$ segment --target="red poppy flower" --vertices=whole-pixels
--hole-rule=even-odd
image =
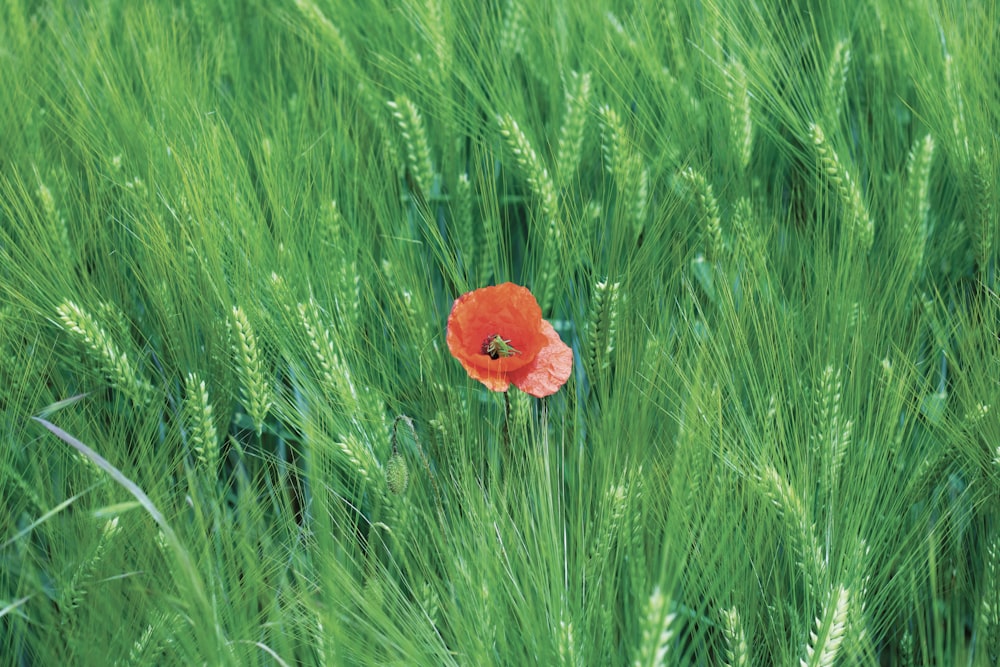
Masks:
[[[553,394],[568,380],[573,364],[573,351],[561,341],[551,324],[542,318],[540,306],[528,288],[509,283],[478,289],[462,295],[455,301],[448,319],[446,339],[451,352],[472,378],[481,382],[492,391],[506,391],[511,383],[527,393],[540,398]]]

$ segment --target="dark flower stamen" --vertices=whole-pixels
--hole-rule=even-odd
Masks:
[[[490,358],[495,360],[501,357],[509,357],[520,352],[510,345],[510,339],[504,339],[498,334],[492,334],[483,341],[481,348],[482,354],[488,355]]]

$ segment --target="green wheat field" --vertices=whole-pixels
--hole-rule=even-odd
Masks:
[[[1000,7],[988,0],[861,0],[843,3],[765,0],[256,0],[102,1],[4,0],[0,19],[0,665],[450,665],[661,666],[993,665],[1000,657]],[[493,392],[467,375],[444,341],[449,309],[461,293],[509,281],[528,287],[574,358],[570,380],[550,397]]]

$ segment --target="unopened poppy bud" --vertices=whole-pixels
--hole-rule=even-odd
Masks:
[[[408,483],[408,468],[404,457],[398,452],[394,452],[389,459],[386,465],[385,470],[386,481],[390,492],[396,495],[400,495],[406,490]]]

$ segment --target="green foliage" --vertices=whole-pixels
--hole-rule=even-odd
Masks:
[[[1000,11],[991,2],[653,2],[445,2],[354,3],[335,0],[59,3],[8,1],[0,11],[0,424],[0,654],[12,664],[676,665],[993,664],[1000,656],[1000,372],[998,276]],[[490,394],[448,354],[444,328],[453,299],[469,289],[509,280],[529,287],[576,358],[569,383],[551,398]]]

